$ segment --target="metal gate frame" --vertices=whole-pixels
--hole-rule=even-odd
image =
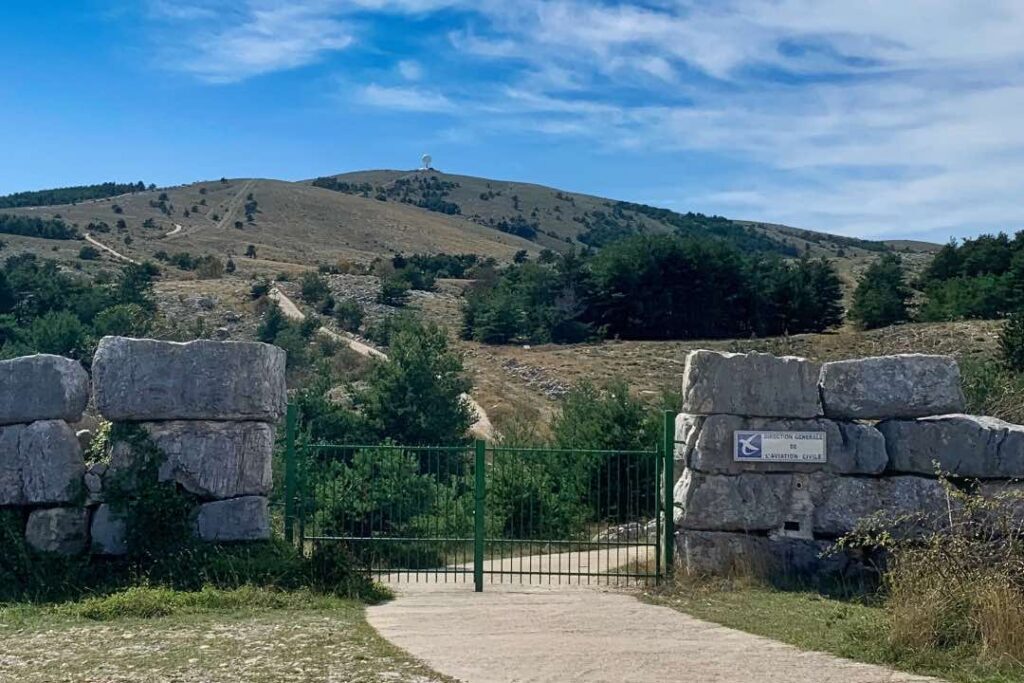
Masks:
[[[286,540],[305,549],[309,543],[336,541],[355,543],[418,542],[472,543],[472,572],[475,591],[483,591],[485,576],[510,576],[547,578],[549,583],[556,577],[558,581],[567,576],[569,581],[611,576],[660,581],[672,573],[674,541],[673,498],[675,428],[673,411],[664,411],[662,415],[662,441],[651,451],[596,451],[583,449],[567,450],[544,448],[505,448],[488,446],[484,440],[476,440],[470,450],[459,447],[407,447],[387,445],[300,444],[297,435],[298,415],[297,407],[289,403],[285,427],[284,536]],[[572,573],[571,561],[573,544],[579,553],[584,545],[608,548],[614,544],[574,539],[551,539],[533,540],[487,537],[487,495],[489,478],[493,476],[498,459],[505,454],[520,458],[529,453],[542,457],[577,453],[595,457],[628,456],[639,459],[650,458],[654,468],[654,495],[656,528],[654,543],[619,544],[634,547],[654,547],[654,574],[624,574],[592,573],[579,568]],[[321,536],[306,533],[306,514],[310,481],[299,482],[299,453],[310,449],[394,449],[415,451],[419,454],[465,451],[467,462],[471,452],[473,467],[473,512],[472,537],[394,539],[370,534],[366,536]],[[532,544],[565,545],[569,548],[569,571],[535,570],[523,571],[521,554],[519,569],[504,570],[504,554],[499,569],[487,568],[487,546],[518,543]],[[433,569],[434,575],[469,574],[464,565],[456,569]],[[423,571],[398,568],[389,572],[408,573]]]

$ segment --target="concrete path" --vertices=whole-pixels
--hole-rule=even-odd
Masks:
[[[474,593],[470,583],[403,583],[396,586],[397,600],[367,609],[369,623],[384,637],[438,671],[468,683],[563,681],[611,682],[780,683],[865,683],[931,681],[935,679],[894,672],[882,667],[856,663],[826,654],[802,651],[794,647],[699,620],[669,608],[642,603],[630,594],[584,586],[528,586],[487,584],[483,593]]]

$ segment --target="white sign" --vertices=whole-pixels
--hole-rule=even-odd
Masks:
[[[734,434],[734,460],[744,462],[775,462],[826,463],[826,432],[741,431],[737,430]]]

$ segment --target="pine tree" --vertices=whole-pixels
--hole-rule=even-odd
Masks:
[[[866,330],[904,322],[909,319],[908,304],[912,293],[906,282],[901,259],[897,254],[887,254],[867,268],[859,281],[853,297],[853,305],[850,311],[850,317]]]

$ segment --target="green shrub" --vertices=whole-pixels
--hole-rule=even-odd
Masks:
[[[330,295],[330,289],[325,279],[315,272],[305,272],[300,279],[301,295],[304,301],[312,305],[319,303]]]
[[[78,258],[82,260],[97,260],[100,256],[100,251],[91,245],[85,245],[80,248]]]
[[[28,328],[25,339],[30,348],[36,352],[60,355],[81,359],[90,356],[92,341],[88,328],[73,313],[66,311],[52,311],[32,321]]]
[[[1000,334],[999,341],[1000,354],[1003,362],[1009,369],[1015,372],[1024,372],[1024,311],[1018,311],[1010,316],[1006,321]]]
[[[271,286],[269,282],[265,278],[261,278],[253,283],[250,289],[250,299],[257,300],[269,294]]]
[[[378,296],[378,301],[383,304],[398,307],[404,306],[407,302],[410,288],[407,281],[399,276],[391,275],[383,278],[381,282],[381,290]]]
[[[200,279],[218,279],[223,276],[225,268],[224,263],[216,257],[211,255],[205,255],[197,260],[195,268],[195,272]]]
[[[354,299],[345,299],[335,306],[334,312],[334,316],[340,328],[346,331],[355,333],[359,331],[364,318],[364,311],[362,306]]]
[[[136,337],[145,337],[151,329],[152,321],[151,313],[138,304],[119,304],[103,310],[96,317],[93,322],[95,332],[98,337],[109,335]]]

